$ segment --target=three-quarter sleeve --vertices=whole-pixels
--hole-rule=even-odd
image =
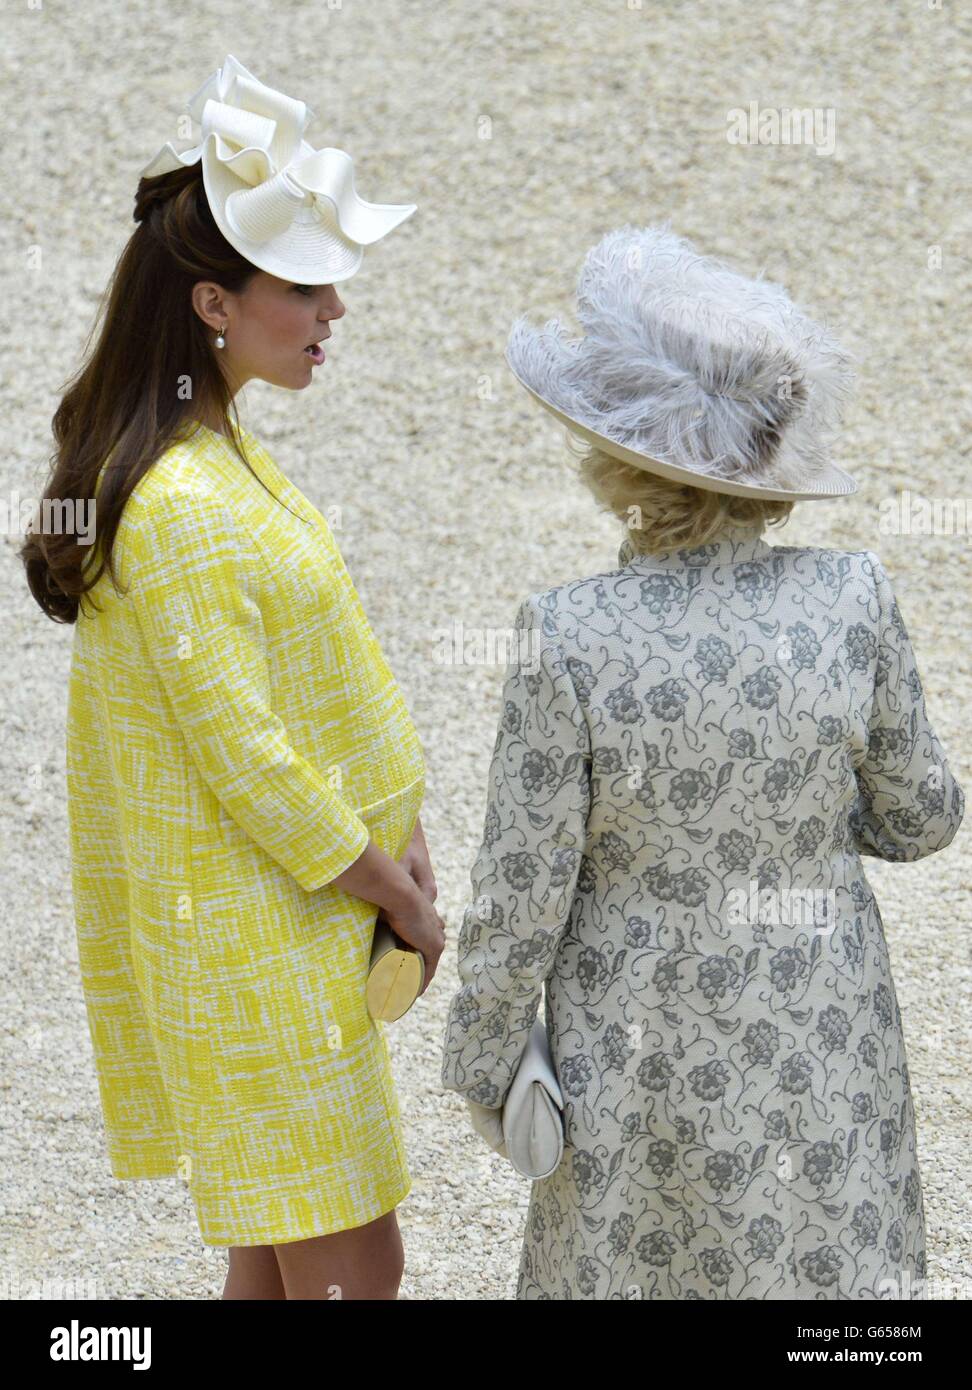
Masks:
[[[584,850],[589,807],[591,750],[588,725],[557,638],[535,599],[527,599],[521,605],[513,628],[523,645],[510,664],[502,695],[502,710],[490,765],[483,841],[471,873],[472,900],[464,912],[458,942],[459,989],[450,1002],[441,1075],[443,1085],[480,1105],[500,1107],[524,1052],[570,911]]]
[[[241,828],[308,892],[330,882],[360,856],[371,838],[364,822],[290,742],[287,729],[273,709],[266,634],[253,580],[253,565],[263,563],[252,541],[220,499],[206,490],[181,487],[151,501],[131,526],[127,546],[131,559],[129,592],[150,659],[158,675],[193,760],[210,789]]]
[[[879,612],[873,701],[869,717],[866,755],[855,771],[859,795],[848,821],[859,853],[891,861],[912,861],[937,852],[950,844],[964,816],[964,794],[950,769],[943,748],[930,723],[916,660],[889,578],[878,556],[866,551],[874,579]]]

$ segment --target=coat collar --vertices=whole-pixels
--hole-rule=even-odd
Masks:
[[[259,440],[251,431],[240,425],[239,431],[242,442],[252,465],[277,498],[294,510],[310,525],[318,526],[323,519],[310,502],[283,472]],[[237,461],[237,456],[230,437],[199,421],[189,421],[189,427],[195,427],[204,438],[208,438]]]
[[[718,563],[741,563],[747,561],[768,559],[774,548],[762,539],[759,527],[736,525],[726,529],[715,539],[702,546],[687,548],[683,547],[645,554],[636,554],[630,537],[625,537],[618,554],[619,565],[623,567],[633,566],[641,569],[664,568],[686,566],[695,567]]]

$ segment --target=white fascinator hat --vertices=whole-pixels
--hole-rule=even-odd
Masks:
[[[263,84],[230,54],[189,101],[188,112],[201,131],[198,141],[180,150],[168,141],[140,172],[140,177],[152,177],[202,161],[204,187],[216,224],[227,241],[256,267],[281,278],[307,284],[330,284],[348,279],[359,269],[365,247],[374,244],[416,211],[416,204],[395,205],[367,202],[356,192],[352,157],[333,146],[315,150],[303,133],[314,112],[308,105]]]
[[[609,233],[587,253],[578,279],[576,312],[585,336],[571,340],[557,318],[537,329],[521,316],[512,324],[505,354],[509,368],[536,400],[578,438],[634,466],[679,483],[727,494],[788,500],[833,498],[856,493],[857,481],[830,459],[830,451],[851,386],[850,356],[830,332],[798,308],[779,284],[738,274],[718,260],[704,256],[665,226],[626,226]]]

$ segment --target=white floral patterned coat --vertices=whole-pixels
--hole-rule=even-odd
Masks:
[[[916,661],[887,575],[876,554],[774,546],[739,526],[712,545],[638,558],[625,540],[616,570],[559,586],[522,604],[515,624],[536,641],[535,660],[510,663],[490,773],[484,833],[459,938],[459,988],[451,1001],[442,1062],[442,1083],[482,1106],[501,1107],[546,987],[545,1021],[565,1101],[565,1156],[555,1173],[532,1187],[516,1297],[526,1299],[859,1299],[921,1297],[925,1272],[924,1217],[905,1044],[880,915],[861,856],[908,862],[946,848],[962,820],[965,801],[928,719]]]

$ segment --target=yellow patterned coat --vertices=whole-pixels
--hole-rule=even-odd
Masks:
[[[364,988],[376,908],[331,882],[363,852],[370,837],[397,860],[410,840],[425,790],[425,762],[420,740],[325,519],[287,479],[249,431],[242,436],[256,479],[223,436],[202,427],[164,453],[139,482],[125,506],[113,551],[122,597],[103,574],[75,629],[69,693],[67,761],[73,892],[81,970],[112,1172],[119,1179],[183,1176],[189,1186],[204,1243],[218,1246],[281,1243],[362,1225],[394,1208],[411,1188],[386,1040],[366,1009]]]

